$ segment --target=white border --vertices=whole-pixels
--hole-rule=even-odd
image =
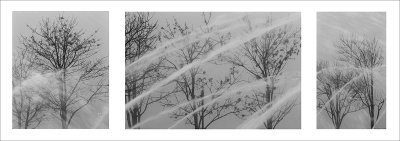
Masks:
[[[62,1],[58,2],[48,1],[35,2],[27,1],[1,1],[1,78],[1,140],[93,140],[186,140],[190,139],[197,140],[284,140],[320,140],[324,139],[335,140],[350,140],[354,139],[361,140],[399,140],[399,41],[399,1],[393,1],[334,1],[325,2],[309,1],[253,1],[249,2],[237,1],[153,1],[98,1]],[[124,29],[124,11],[236,11],[241,12],[246,11],[251,12],[260,11],[271,12],[275,11],[296,12],[302,12],[302,109],[302,130],[195,130],[124,130],[124,99],[122,95],[124,91],[124,60],[123,55]],[[82,130],[78,129],[60,130],[15,130],[11,129],[11,90],[12,30],[12,11],[109,11],[110,21],[109,35],[110,39],[110,104],[110,129],[94,129]],[[341,11],[345,12],[354,11],[386,12],[387,56],[387,129],[379,130],[334,130],[326,129],[316,130],[316,110],[315,106],[316,100],[315,80],[316,50],[316,11],[326,12],[330,11],[337,12]]]

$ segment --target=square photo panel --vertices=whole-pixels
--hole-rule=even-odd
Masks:
[[[108,128],[108,54],[108,12],[75,12],[49,11],[43,12],[31,11],[27,12],[17,11],[13,11],[13,49],[12,72],[12,125],[13,129],[83,129]]]

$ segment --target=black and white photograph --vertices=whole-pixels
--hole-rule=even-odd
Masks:
[[[317,15],[317,129],[386,129],[386,12],[319,12]]]
[[[12,79],[12,129],[108,129],[108,52],[108,12],[76,12],[48,11],[44,12],[32,11],[14,11],[12,16],[13,20]]]
[[[125,129],[301,129],[301,84],[301,72],[301,14],[297,12],[201,12],[125,12]]]
[[[102,0],[91,0],[79,1],[73,0],[51,1],[23,0],[0,0],[0,140],[167,140],[171,141],[190,140],[384,140],[399,140],[400,126],[400,82],[399,1],[387,0],[326,1],[226,0],[219,1],[205,0],[149,0],[120,0],[116,1]]]

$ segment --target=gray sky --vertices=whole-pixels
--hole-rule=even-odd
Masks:
[[[155,13],[151,13],[154,21],[158,21],[159,26],[157,27],[160,28],[166,25],[166,21],[172,23],[175,17],[182,25],[185,21],[189,27],[197,28],[198,26],[202,24],[202,12],[157,12]],[[294,107],[292,111],[281,121],[277,128],[293,128],[297,129],[300,128],[301,115],[300,109],[300,105]],[[240,119],[235,116],[236,115],[231,115],[224,118],[213,123],[210,128],[235,128],[244,121]],[[169,114],[156,120],[154,120],[141,126],[142,129],[149,128],[155,129],[160,128],[167,128],[175,123],[174,119],[169,118]],[[228,72],[228,66],[208,65],[204,67],[208,74],[212,74],[214,79],[219,79],[224,77]],[[301,60],[300,53],[295,59],[290,61],[287,66],[286,69],[288,73],[293,75],[296,74],[300,77]],[[252,19],[271,17],[274,19],[282,18],[287,16],[291,13],[266,13],[259,12],[255,13],[247,13],[250,17]],[[152,105],[151,105],[142,118],[142,121],[149,117],[156,115],[163,110],[161,106],[157,103]],[[184,121],[175,128],[193,128],[192,126],[186,125],[185,126]],[[227,13],[219,13],[217,12],[212,14],[214,18]],[[286,88],[294,85],[288,82],[282,86]],[[243,75],[243,79],[247,79],[248,75],[247,77],[244,71]],[[300,22],[294,24],[299,26]],[[297,102],[300,103],[300,100]]]
[[[20,46],[19,39],[19,35],[31,35],[31,32],[27,26],[28,24],[32,27],[39,27],[39,23],[44,19],[48,18],[53,19],[61,15],[67,18],[76,18],[77,22],[77,29],[83,29],[86,33],[88,35],[92,33],[97,29],[99,29],[96,38],[100,39],[100,43],[102,44],[99,54],[99,56],[108,56],[109,36],[109,30],[108,12],[101,12],[69,11],[51,11],[47,12],[35,11],[14,11],[13,14],[13,47]]]
[[[335,59],[337,54],[333,44],[339,37],[342,34],[354,33],[371,37],[376,37],[377,39],[382,41],[384,48],[382,49],[386,50],[386,14],[383,12],[321,12],[317,14],[317,54],[318,60],[324,60],[331,61]],[[359,111],[348,115],[343,122],[341,128],[369,128],[369,121],[368,114],[364,111]],[[322,112],[323,117],[318,119],[318,128],[331,128],[330,120],[327,116],[325,112]],[[382,83],[378,83],[377,88],[384,94],[386,93],[385,84],[386,76],[384,72],[383,74]],[[386,114],[384,114],[381,120],[377,123],[376,128],[384,128],[386,121]]]
[[[385,13],[381,12],[377,12],[373,13],[369,12],[321,12],[317,14],[317,49],[317,55],[319,59],[322,58],[326,60],[331,60],[335,51],[333,44],[339,37],[342,33],[354,33],[362,35],[370,36],[370,37],[374,36],[385,44],[386,36],[386,17]]]
[[[17,47],[21,45],[18,38],[21,35],[29,36],[33,34],[27,26],[28,24],[32,27],[39,27],[39,23],[44,19],[48,18],[53,21],[56,18],[61,15],[67,18],[76,18],[77,22],[76,29],[84,29],[82,30],[87,33],[83,36],[91,35],[95,30],[99,29],[98,33],[94,36],[100,40],[100,49],[98,55],[91,59],[95,59],[98,57],[107,57],[109,50],[109,27],[108,12],[63,12],[51,11],[47,12],[29,11],[13,11],[13,52],[15,52]],[[74,118],[72,124],[71,122],[70,128],[91,128],[108,110],[108,98],[103,102],[95,102],[91,105],[86,106],[86,108],[82,109]],[[45,121],[37,128],[60,128],[60,123],[56,120],[53,119]],[[100,124],[99,128],[108,128],[108,117]],[[108,59],[106,59],[105,65],[108,65]]]

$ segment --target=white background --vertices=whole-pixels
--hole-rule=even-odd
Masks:
[[[363,140],[399,140],[399,31],[399,1],[389,1],[376,2],[368,1],[355,1],[351,2],[343,1],[327,2],[305,1],[269,1],[265,2],[259,1],[244,2],[236,1],[205,1],[201,2],[193,1],[189,2],[179,1],[172,2],[164,1],[137,1],[133,2],[123,1],[103,1],[99,2],[91,1],[81,2],[77,1],[61,2],[41,1],[43,2],[1,1],[1,119],[1,140],[8,140],[94,140],[182,140],[186,139],[203,140],[211,139],[232,140],[319,140],[325,139],[330,140],[352,139]],[[240,130],[236,129],[226,130],[219,129],[197,130],[152,130],[148,129],[142,130],[125,130],[124,84],[125,65],[124,59],[124,35],[124,11],[148,11],[152,12],[159,11],[194,11],[198,12],[209,11],[221,11],[254,12],[258,11],[267,12],[281,11],[288,12],[301,12],[302,32],[302,93],[301,130],[255,130],[250,129]],[[109,59],[110,63],[110,105],[109,129],[70,129],[66,130],[52,129],[20,130],[12,129],[12,117],[11,113],[12,97],[12,77],[11,73],[12,59],[12,11],[109,11],[110,49]],[[387,78],[387,112],[387,129],[372,130],[366,129],[357,129],[353,130],[347,129],[338,130],[330,129],[316,130],[316,41],[316,12],[352,12],[350,11],[371,12],[386,12],[386,18]]]

